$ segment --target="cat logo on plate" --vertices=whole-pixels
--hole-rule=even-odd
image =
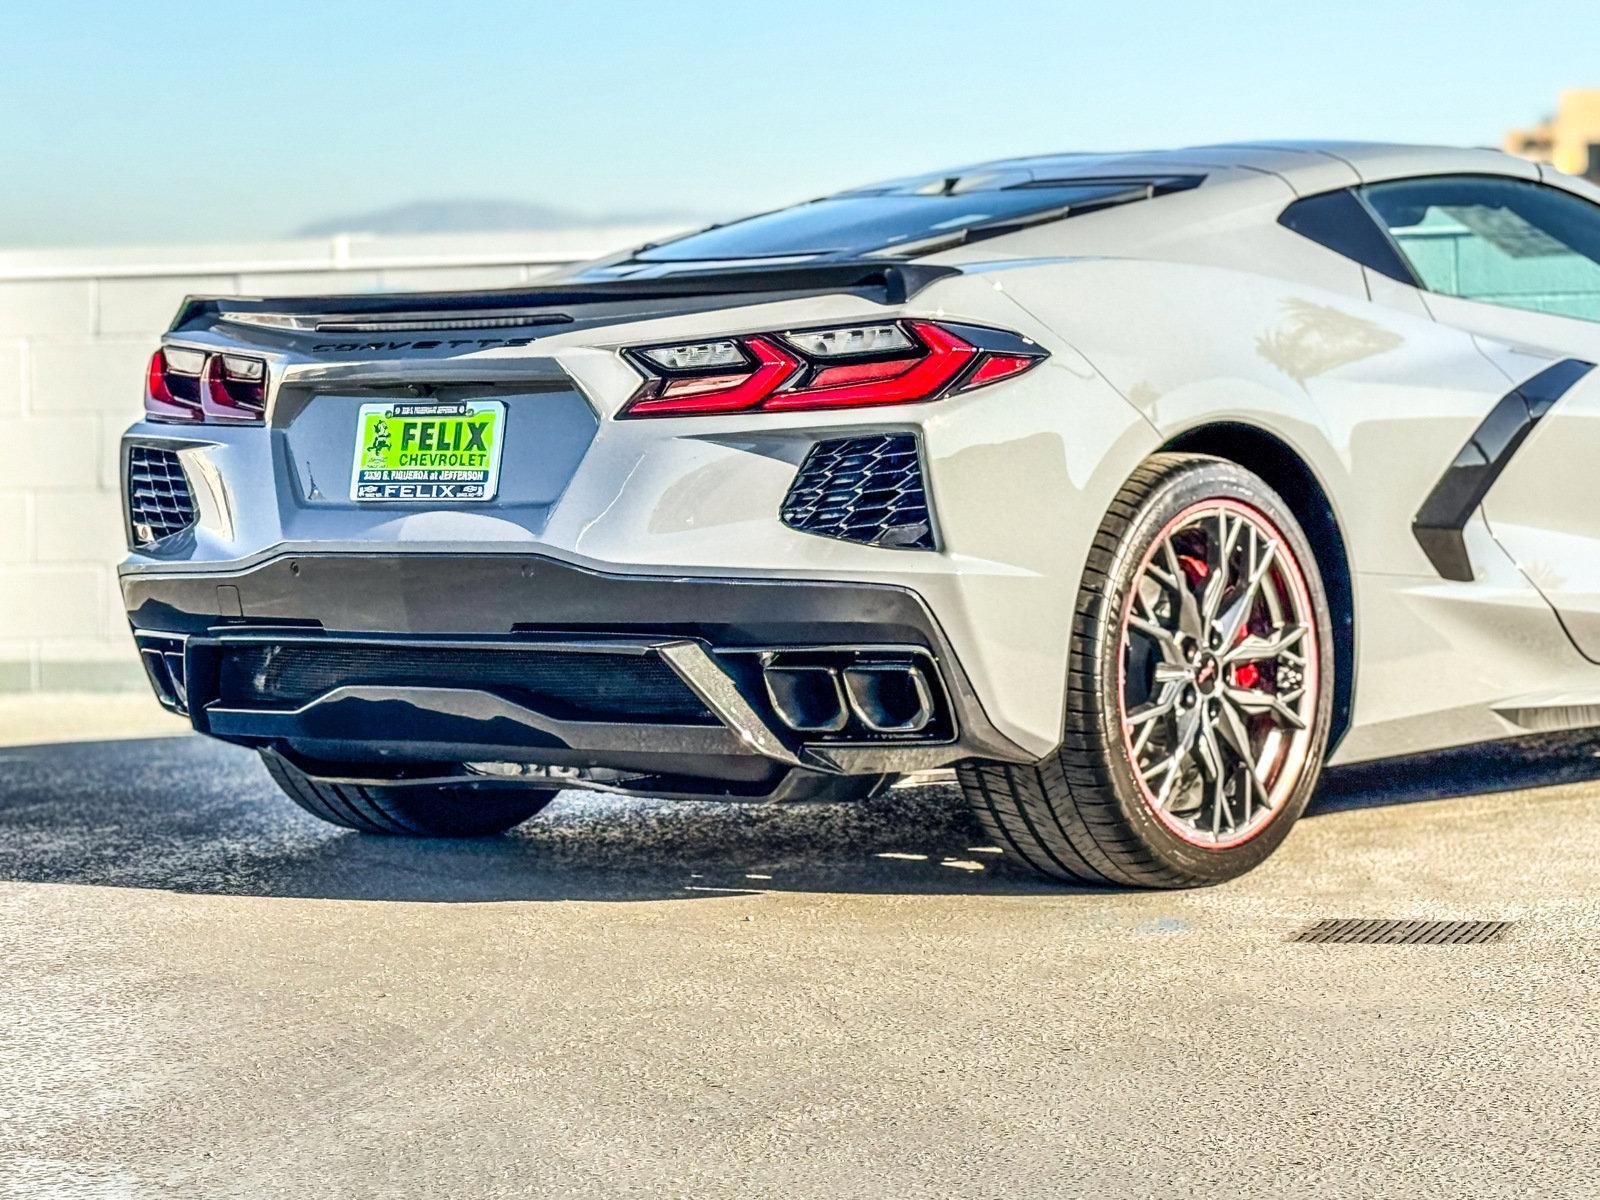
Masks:
[[[350,497],[357,501],[446,502],[480,502],[493,499],[497,492],[505,413],[504,402],[479,400],[454,402],[381,402],[361,405],[358,415]]]

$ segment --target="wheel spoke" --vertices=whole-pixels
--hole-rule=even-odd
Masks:
[[[1147,786],[1152,773],[1164,772],[1161,788],[1156,797],[1158,806],[1167,807],[1174,784],[1180,775],[1183,762],[1191,756],[1200,728],[1199,710],[1197,708],[1178,713],[1175,742],[1166,758],[1144,773]]]
[[[1177,689],[1169,689],[1170,694],[1141,706],[1127,713],[1126,722],[1130,728],[1136,728],[1149,722],[1155,718],[1170,712],[1175,707],[1178,694]]]
[[[1280,694],[1230,686],[1226,690],[1227,698],[1242,711],[1250,714],[1265,713],[1273,717],[1279,724],[1295,730],[1307,729],[1306,723],[1297,710],[1289,706],[1289,701],[1299,699],[1303,694],[1303,690]]]
[[[1208,721],[1202,728],[1197,748],[1202,770],[1206,777],[1210,792],[1211,814],[1211,832],[1214,837],[1218,835],[1221,819],[1226,816],[1230,829],[1235,823],[1226,795],[1226,773],[1221,749],[1217,741],[1214,725]]]
[[[1158,723],[1153,721],[1143,723],[1135,737],[1131,749],[1131,758],[1136,767],[1154,732],[1158,727]]]
[[[1275,559],[1277,545],[1275,541],[1268,540],[1256,556],[1260,544],[1259,539],[1252,539],[1249,574],[1239,595],[1217,621],[1221,647],[1225,649],[1231,648],[1246,625],[1260,591],[1260,587]]]
[[[1184,656],[1175,634],[1154,621],[1134,615],[1129,618],[1129,627],[1144,634],[1155,641],[1164,661],[1169,664],[1183,664]]]
[[[1154,800],[1158,808],[1166,808],[1175,782],[1181,773],[1178,768],[1189,752],[1185,749],[1181,749],[1170,755],[1157,769],[1165,771],[1161,787]]]
[[[1221,660],[1225,666],[1240,662],[1275,660],[1290,654],[1290,649],[1308,632],[1309,626],[1302,624],[1296,624],[1285,627],[1266,637],[1250,634],[1222,655]]]
[[[1239,774],[1244,784],[1242,822],[1247,824],[1251,818],[1254,799],[1259,795],[1264,805],[1266,790],[1260,778],[1258,758],[1250,743],[1249,734],[1237,710],[1231,700],[1223,703],[1218,721],[1218,732],[1238,759],[1240,768]]]
[[[1204,636],[1204,628],[1194,591],[1187,583],[1187,577],[1170,536],[1163,544],[1163,552],[1171,578],[1171,589],[1175,592],[1178,603],[1178,628],[1180,632],[1197,641]]]
[[[1202,621],[1208,633],[1212,628],[1229,582],[1233,551],[1242,531],[1253,537],[1254,531],[1242,518],[1234,517],[1230,531],[1228,515],[1225,510],[1218,513],[1218,520],[1220,533],[1218,561],[1206,583],[1201,605]]]

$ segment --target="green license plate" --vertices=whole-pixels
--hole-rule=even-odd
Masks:
[[[494,499],[498,485],[505,413],[504,402],[479,400],[455,402],[388,402],[363,404],[359,410],[350,497],[357,501],[446,502],[480,502]]]

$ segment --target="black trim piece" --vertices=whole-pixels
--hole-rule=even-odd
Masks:
[[[911,433],[876,433],[815,442],[802,462],[781,505],[780,518],[787,527],[803,533],[889,549],[926,551],[937,549],[932,516],[923,470],[920,438]]]
[[[1421,287],[1420,282],[1387,233],[1353,190],[1348,188],[1300,199],[1289,205],[1279,217],[1279,224],[1347,258],[1408,286]]]
[[[414,634],[485,636],[549,634],[700,637],[719,647],[873,643],[937,647],[934,623],[924,604],[908,589],[877,584],[602,573],[536,554],[351,553],[279,554],[246,568],[216,572],[132,571],[121,576],[130,621],[142,631],[201,634],[219,625],[281,628],[290,625],[347,633],[399,636]],[[238,614],[224,617],[218,587],[226,587]]]
[[[1536,423],[1569,390],[1595,368],[1593,363],[1568,358],[1538,373],[1499,400],[1426,497],[1413,520],[1413,534],[1442,578],[1465,583],[1475,578],[1462,533],[1466,523]]]
[[[548,285],[543,287],[448,292],[318,296],[284,298],[188,297],[168,330],[174,332],[232,314],[262,313],[335,317],[380,314],[470,313],[474,311],[776,293],[866,291],[887,306],[902,304],[935,281],[961,273],[957,268],[930,265],[845,262],[780,266],[733,267],[716,270],[677,271],[659,277]]]
[[[1207,177],[1204,173],[1179,173],[1170,175],[1048,176],[1012,184],[1000,189],[1004,191],[1118,184],[1145,189],[1151,198],[1193,189],[1201,185]]]
[[[570,721],[626,721],[643,725],[711,725],[718,719],[661,655],[622,645],[617,650],[518,643],[513,641],[334,639],[291,634],[283,639],[255,638],[224,641],[211,669],[215,677],[215,702],[226,708],[287,710],[301,707],[338,688],[353,683],[404,688],[463,688],[490,691],[545,714]]]
[[[419,635],[541,639],[684,638],[700,642],[720,658],[742,650],[779,648],[794,652],[870,646],[929,652],[958,731],[957,741],[942,746],[826,746],[827,770],[898,772],[943,766],[967,757],[1023,762],[1032,758],[992,724],[952,648],[922,599],[909,589],[885,584],[680,576],[640,576],[604,573],[541,556],[407,552],[378,555],[359,553],[279,554],[248,567],[219,572],[128,571],[120,579],[130,622],[138,633],[232,637],[249,633],[276,637],[297,629],[310,636],[410,638]]]

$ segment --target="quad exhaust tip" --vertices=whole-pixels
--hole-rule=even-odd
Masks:
[[[764,674],[768,697],[780,719],[792,730],[799,732],[837,732],[844,729],[850,717],[838,669],[824,666],[768,667]]]
[[[868,663],[841,668],[817,665],[768,666],[763,673],[768,698],[780,720],[791,730],[802,733],[837,733],[845,730],[853,720],[866,731],[881,734],[915,734],[927,728],[935,716],[932,688],[922,668],[916,664]]]
[[[916,733],[927,727],[933,717],[933,701],[930,687],[921,668],[915,665],[877,664],[862,664],[845,668],[843,672],[844,685],[851,711],[866,728],[876,733]]]

